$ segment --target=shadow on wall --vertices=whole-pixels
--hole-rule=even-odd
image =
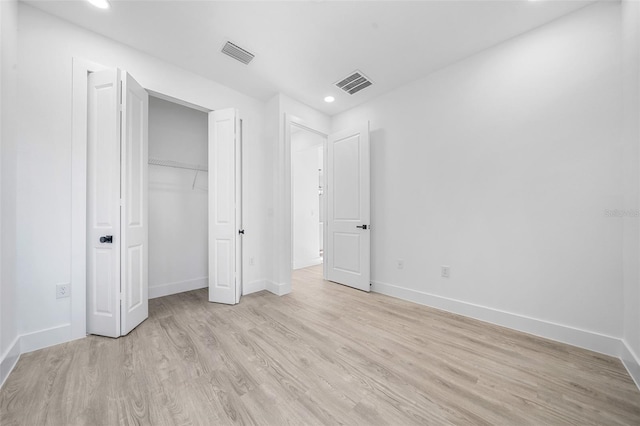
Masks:
[[[371,198],[370,221],[372,228],[371,238],[370,257],[372,262],[371,275],[371,280],[376,280],[375,268],[373,266],[379,258],[377,249],[379,242],[376,236],[375,230],[377,226],[384,226],[376,221],[378,208],[394,208],[391,206],[378,205],[378,200],[377,193],[383,187],[384,183],[388,181],[386,176],[387,170],[383,168],[377,171],[374,167],[375,164],[379,164],[380,160],[385,157],[387,153],[386,134],[384,129],[377,129],[375,130],[370,130],[370,154],[371,158],[370,163],[372,167],[370,171],[371,177]],[[396,206],[397,209],[402,206]]]

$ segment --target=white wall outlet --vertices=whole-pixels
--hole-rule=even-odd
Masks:
[[[402,259],[397,259],[397,264],[396,262],[397,268],[398,270],[404,269],[404,260]]]
[[[250,257],[249,260],[249,266],[253,266],[255,265],[255,261],[254,257]]]
[[[70,285],[69,283],[65,283],[63,284],[57,284],[56,287],[56,299],[70,297]]]
[[[442,265],[441,268],[441,277],[445,278],[449,278],[450,276],[450,266]]]

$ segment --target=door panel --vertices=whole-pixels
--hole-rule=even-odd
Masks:
[[[333,256],[334,262],[334,269],[339,271],[358,274],[361,270],[360,261],[360,247],[362,243],[360,235],[353,233],[346,233],[334,232],[334,245],[335,255]]]
[[[119,71],[114,69],[90,73],[88,80],[88,117],[87,156],[87,333],[111,337],[120,336],[120,240],[120,158],[119,109]],[[100,237],[112,236],[112,242],[100,243]]]
[[[148,317],[148,198],[147,194],[148,182],[148,93],[128,74],[123,72],[122,85],[121,164],[121,195],[123,202],[121,212],[121,232],[122,268],[121,272],[122,300],[122,325],[121,334],[126,335]]]
[[[328,237],[326,254],[327,270],[327,279],[365,291],[370,291],[370,159],[368,122],[360,127],[343,131],[329,136],[328,141],[327,170],[327,229]]]
[[[239,153],[236,133],[240,126],[236,110],[232,109],[226,109],[209,113],[209,267],[209,301],[214,302],[232,304],[237,303],[236,287],[239,276],[237,275],[238,223],[237,213],[241,210],[241,198],[236,191],[237,185],[240,185],[237,162]]]
[[[334,162],[333,166],[334,200],[334,219],[339,220],[359,220],[361,216],[360,213],[361,202],[360,198],[360,139],[359,135],[352,135],[346,138],[337,140],[333,145],[334,152],[333,158]]]

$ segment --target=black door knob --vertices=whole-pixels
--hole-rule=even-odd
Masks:
[[[113,241],[113,237],[110,235],[106,235],[108,236],[101,236],[100,239],[100,243],[112,243]]]

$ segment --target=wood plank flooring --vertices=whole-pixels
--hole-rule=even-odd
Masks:
[[[292,294],[280,298],[265,291],[244,297],[236,307],[208,303],[206,289],[150,300],[150,318],[127,336],[116,340],[94,336],[23,355],[0,392],[0,425],[213,425],[236,424],[293,425],[447,425],[561,425],[640,425],[640,392],[617,359],[381,295],[365,293],[322,280],[319,266],[296,272]]]

